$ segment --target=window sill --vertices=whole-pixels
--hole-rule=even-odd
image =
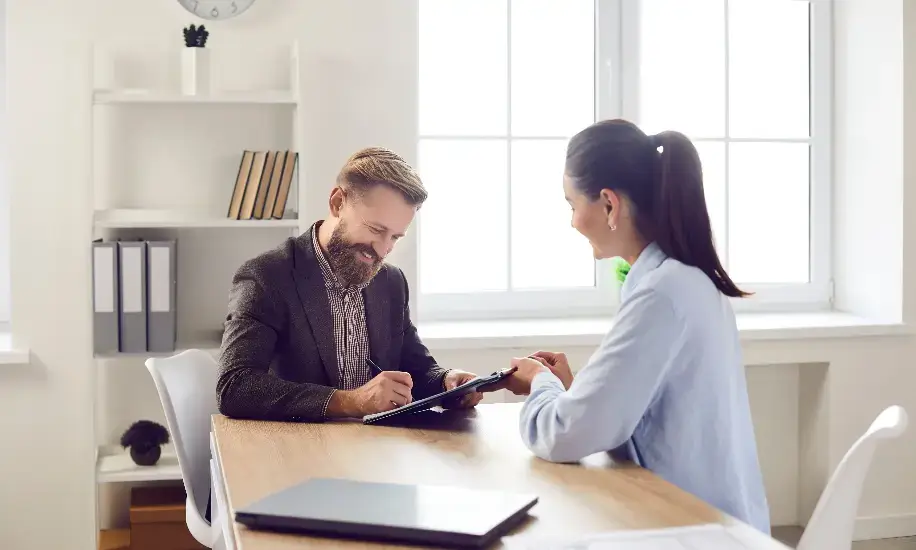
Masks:
[[[444,350],[524,348],[555,348],[581,346],[597,346],[613,324],[613,318],[584,318],[580,319],[533,319],[441,322],[419,322],[418,329],[421,339],[431,351]],[[916,333],[913,328],[902,323],[877,321],[837,311],[796,313],[738,313],[737,318],[741,341],[789,340],[907,335]]]
[[[0,332],[0,365],[27,364],[30,360],[30,354],[28,349],[14,349],[12,343],[12,335],[8,332]]]

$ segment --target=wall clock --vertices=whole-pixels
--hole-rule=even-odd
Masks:
[[[222,20],[234,17],[243,13],[253,4],[255,0],[177,0],[185,9],[199,17],[210,20]]]

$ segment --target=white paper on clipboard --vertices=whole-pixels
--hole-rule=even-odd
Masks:
[[[767,550],[783,548],[778,542],[772,540],[772,546],[764,535],[748,537],[746,531],[733,529],[720,524],[704,524],[695,526],[646,530],[617,531],[606,533],[580,536],[532,537],[521,534],[502,538],[505,548],[512,550]],[[758,544],[761,540],[768,542],[764,545]]]

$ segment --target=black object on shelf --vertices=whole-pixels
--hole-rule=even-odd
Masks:
[[[151,466],[157,463],[161,455],[161,446],[169,442],[169,433],[165,427],[155,422],[147,420],[141,420],[134,423],[122,434],[120,442],[122,447],[130,449],[130,456],[137,465],[144,466]]]

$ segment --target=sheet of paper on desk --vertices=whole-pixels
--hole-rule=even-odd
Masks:
[[[761,546],[753,545],[743,536],[719,524],[710,524],[688,527],[651,530],[623,531],[577,537],[560,536],[541,539],[519,535],[504,537],[503,542],[507,549],[516,550],[757,550]]]

